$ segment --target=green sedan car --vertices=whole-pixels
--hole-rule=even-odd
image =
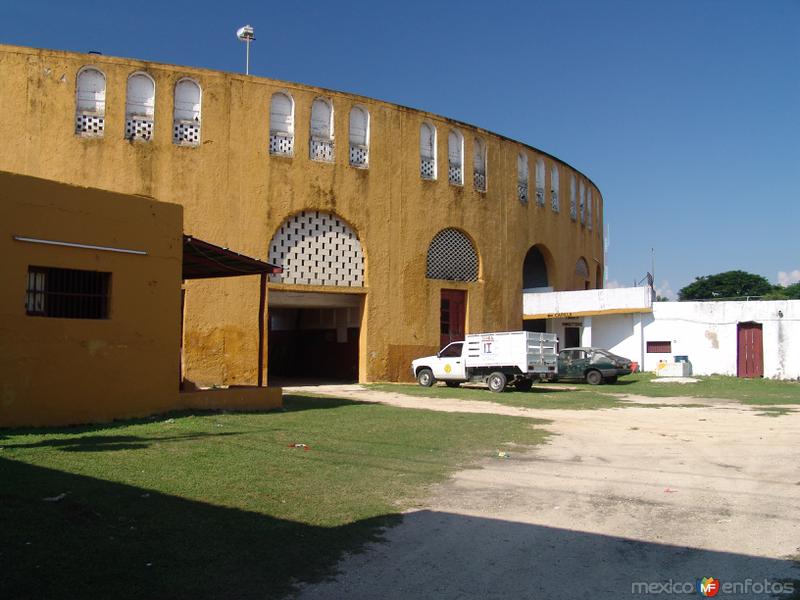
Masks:
[[[584,381],[592,385],[597,385],[604,382],[615,383],[618,377],[632,373],[630,360],[616,355],[604,349],[588,347],[580,347],[560,350],[558,357],[558,371],[557,380],[570,381]]]

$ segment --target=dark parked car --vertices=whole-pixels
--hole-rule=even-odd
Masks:
[[[588,347],[568,348],[560,351],[558,357],[558,380],[566,380],[584,381],[590,384],[595,385],[605,382],[610,383],[615,383],[618,377],[632,373],[630,360],[616,355],[604,349]]]

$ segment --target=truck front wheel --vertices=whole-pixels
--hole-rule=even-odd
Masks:
[[[498,393],[503,392],[507,383],[507,379],[504,373],[500,372],[494,372],[489,375],[487,380],[487,384],[491,392]]]
[[[431,387],[435,381],[433,374],[431,369],[427,368],[423,368],[418,372],[417,377],[418,384],[424,387]]]

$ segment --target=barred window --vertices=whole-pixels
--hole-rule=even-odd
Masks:
[[[457,130],[450,130],[448,137],[448,179],[451,184],[458,185],[463,185],[463,162],[464,146],[462,134]]]
[[[129,76],[127,84],[126,113],[126,124],[125,139],[148,141],[152,140],[154,133],[155,83],[150,76],[145,73],[139,72]]]
[[[450,228],[441,231],[435,236],[429,247],[427,255],[427,262],[426,277],[430,279],[439,279],[459,281],[478,281],[478,255],[472,243],[465,234],[455,229]]]
[[[535,172],[536,200],[537,205],[544,206],[545,182],[545,164],[542,158],[538,158],[536,162]]]
[[[368,168],[369,142],[369,113],[365,108],[358,106],[352,106],[350,113],[349,131],[350,153],[349,161],[352,166],[360,168]]]
[[[585,225],[586,221],[586,216],[585,193],[586,191],[584,182],[580,180],[579,187],[579,208],[580,220],[581,224]]]
[[[589,188],[588,191],[587,216],[588,229],[591,231],[593,228],[593,193],[591,188]]]
[[[646,353],[671,353],[671,341],[647,341],[646,346]]]
[[[188,78],[182,78],[176,84],[174,94],[173,141],[176,145],[196,146],[200,144],[201,89],[198,83]]]
[[[311,119],[310,159],[318,161],[332,162],[334,158],[334,149],[333,140],[334,136],[333,123],[333,106],[329,100],[322,98],[317,98],[312,102]]]
[[[106,82],[104,74],[97,69],[90,67],[85,67],[78,73],[76,87],[76,110],[75,133],[87,137],[103,137],[105,120]]]
[[[31,266],[28,270],[28,280],[26,294],[26,314],[33,316],[84,319],[107,319],[109,315],[109,298],[111,273],[81,270]]]
[[[486,169],[486,146],[484,141],[480,138],[474,138],[473,159],[473,178],[474,188],[480,192],[485,192],[487,188]]]
[[[527,204],[528,200],[528,180],[529,176],[528,163],[528,159],[525,153],[522,152],[518,154],[517,163],[518,171],[517,176],[517,192],[518,198],[523,204]]]
[[[551,201],[552,211],[558,213],[560,210],[559,185],[559,173],[557,165],[553,165],[551,171]]]
[[[293,156],[293,147],[294,122],[294,103],[292,97],[282,92],[278,92],[272,95],[270,105],[270,128],[269,151],[271,155]]]
[[[570,179],[570,217],[573,221],[577,220],[577,202],[576,179],[574,173]]]
[[[435,180],[437,168],[436,161],[436,130],[434,126],[428,123],[422,123],[420,127],[420,175],[422,179]]]

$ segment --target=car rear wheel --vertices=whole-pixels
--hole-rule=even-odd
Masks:
[[[503,392],[507,383],[507,379],[504,373],[500,372],[494,372],[489,375],[487,380],[487,384],[491,392],[498,393]]]
[[[423,368],[418,372],[417,377],[418,384],[424,387],[431,387],[435,381],[432,371],[428,368]]]
[[[586,382],[591,385],[599,385],[602,381],[602,375],[599,371],[595,370],[590,370],[592,371],[587,372],[585,378],[586,376]]]

